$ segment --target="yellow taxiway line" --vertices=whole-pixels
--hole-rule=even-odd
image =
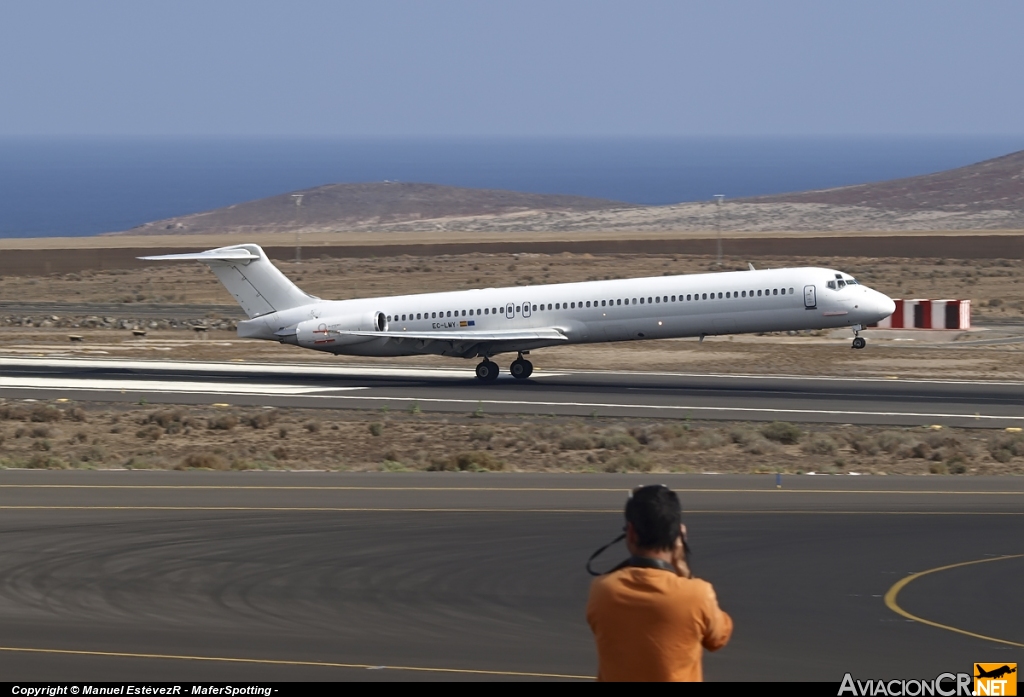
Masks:
[[[910,583],[924,576],[955,568],[991,562],[1024,557],[1024,554],[1014,554],[957,563],[934,568],[912,574],[900,580],[889,589],[883,598],[887,607],[894,612],[906,618],[923,624],[983,640],[1024,648],[1024,643],[997,638],[965,630],[936,622],[911,614],[898,605],[897,596]]]
[[[271,665],[373,670],[385,670],[490,676],[501,676],[535,678],[588,680],[594,680],[593,676],[550,673],[469,669],[338,663],[334,662],[201,656],[77,650],[13,647],[0,647],[0,652],[48,654],[119,658],[154,659]]]

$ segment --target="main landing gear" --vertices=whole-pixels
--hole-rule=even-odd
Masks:
[[[510,374],[518,380],[523,380],[529,378],[533,371],[533,364],[520,353],[517,359],[511,363],[509,370]],[[483,382],[491,382],[497,379],[499,372],[499,366],[488,358],[485,358],[476,368],[476,377]]]
[[[476,368],[476,377],[483,382],[491,382],[497,379],[499,372],[499,368],[497,364],[486,358]]]
[[[528,360],[524,358],[522,353],[518,353],[518,357],[510,366],[510,372],[513,377],[517,379],[522,380],[529,378],[533,371],[533,364]]]
[[[866,347],[866,340],[858,335],[862,327],[861,325],[854,325],[853,329],[855,336],[852,343],[852,349],[862,349]]]

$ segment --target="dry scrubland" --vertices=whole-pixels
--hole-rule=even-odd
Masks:
[[[326,298],[344,298],[454,290],[476,287],[509,286],[707,272],[717,270],[746,270],[748,259],[725,256],[722,268],[706,256],[666,255],[587,254],[527,255],[470,254],[457,256],[350,259],[315,258],[301,262],[275,261],[282,271],[308,292]],[[974,260],[775,257],[752,260],[759,269],[809,265],[839,267],[892,297],[972,298],[978,318],[1024,318],[1024,265],[1015,260]],[[31,277],[8,277],[0,279],[0,301],[41,301],[121,304],[175,302],[232,305],[225,290],[205,266],[167,263],[142,270],[114,270]]]
[[[172,407],[26,402],[0,403],[0,466],[34,468],[214,469],[223,470],[311,469],[349,471],[446,471],[695,472],[745,472],[903,474],[1003,474],[1024,472],[1024,433],[961,429],[804,426],[781,422],[758,424],[628,419],[490,416],[479,411],[459,416],[422,413],[415,404],[408,412],[365,412],[216,407]]]

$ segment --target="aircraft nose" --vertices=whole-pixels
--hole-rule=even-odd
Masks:
[[[890,298],[882,293],[878,293],[878,303],[879,311],[883,318],[887,317],[893,314],[896,308],[895,302]]]

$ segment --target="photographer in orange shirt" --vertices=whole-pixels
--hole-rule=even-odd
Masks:
[[[631,556],[627,561],[593,581],[587,608],[587,620],[594,634],[599,658],[598,681],[702,681],[702,650],[716,651],[726,645],[734,628],[731,617],[719,608],[713,588],[708,582],[693,578],[686,561],[686,530],[681,521],[681,509],[678,495],[661,484],[635,489],[626,504],[626,543]]]

